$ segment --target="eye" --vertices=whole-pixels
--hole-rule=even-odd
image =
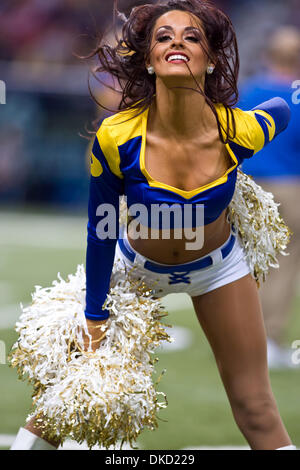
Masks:
[[[193,36],[189,36],[185,39],[188,39],[196,43],[197,42],[199,42],[199,39],[197,37]]]
[[[164,36],[161,36],[158,38],[157,39],[158,42],[163,42],[167,40],[167,39],[171,39],[171,36],[167,35],[162,35]]]

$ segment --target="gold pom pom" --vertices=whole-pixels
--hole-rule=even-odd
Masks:
[[[259,185],[255,183],[252,177],[238,170],[235,192],[232,200],[228,208],[228,219],[237,229],[243,245],[253,278],[256,280],[258,287],[260,286],[260,280],[264,282],[269,271],[270,267],[279,268],[279,264],[277,258],[278,254],[289,255],[285,251],[290,240],[292,233],[283,220],[278,210],[279,204],[274,202],[274,198],[273,194],[265,191]]]
[[[123,269],[121,261],[116,260],[113,270],[110,289],[105,307],[110,310],[110,316],[106,323],[105,336],[95,352],[90,349],[85,352],[82,331],[88,333],[84,315],[85,299],[85,272],[83,266],[79,266],[75,275],[69,275],[69,281],[53,281],[53,287],[43,289],[37,286],[31,305],[24,309],[16,328],[19,338],[10,355],[11,367],[16,367],[21,378],[26,379],[33,385],[33,413],[40,425],[44,437],[63,443],[68,437],[80,443],[85,441],[90,448],[97,445],[107,448],[128,443],[131,447],[144,428],[154,429],[158,426],[157,415],[160,409],[167,406],[166,396],[161,392],[156,391],[157,382],[153,383],[152,378],[155,364],[159,358],[152,358],[156,348],[164,341],[170,342],[174,340],[167,333],[161,319],[167,315],[158,299],[154,299],[149,288]],[[161,403],[157,398],[160,394],[165,398]]]

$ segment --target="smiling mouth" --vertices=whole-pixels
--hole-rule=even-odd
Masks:
[[[181,63],[185,63],[189,62],[189,58],[185,55],[179,54],[172,54],[167,57],[166,60],[169,63],[173,63],[177,64]]]

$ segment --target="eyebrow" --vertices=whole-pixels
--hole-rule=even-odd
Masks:
[[[185,28],[184,31],[194,30],[198,31],[202,31],[200,29],[192,26],[189,26]],[[172,26],[166,25],[159,27],[157,31],[155,32],[157,32],[161,29],[163,28],[173,31],[173,30]]]

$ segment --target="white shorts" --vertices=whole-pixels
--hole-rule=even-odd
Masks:
[[[245,258],[245,252],[240,239],[236,232],[235,228],[231,224],[231,232],[226,242],[222,245],[205,256],[188,263],[173,265],[158,263],[142,255],[132,248],[128,240],[126,232],[118,241],[116,248],[116,257],[120,258],[124,263],[127,269],[135,267],[130,273],[136,278],[142,279],[145,283],[153,292],[156,297],[162,297],[171,293],[187,293],[192,297],[201,295],[241,278],[245,276],[251,272],[248,264]]]

